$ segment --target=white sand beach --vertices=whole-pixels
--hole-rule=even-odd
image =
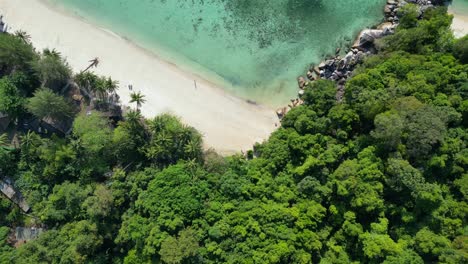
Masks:
[[[460,38],[468,34],[468,14],[461,14],[461,13],[454,10],[453,6],[449,6],[448,12],[454,16],[453,22],[452,25],[452,29],[454,33],[455,37]]]
[[[119,94],[123,103],[128,105],[130,92],[127,85],[132,84],[135,91],[141,91],[146,97],[147,101],[142,108],[142,113],[149,118],[166,111],[181,117],[184,122],[196,128],[203,134],[206,147],[211,147],[223,154],[228,154],[248,150],[256,142],[260,142],[267,138],[275,128],[275,124],[278,120],[273,109],[250,104],[243,100],[230,95],[215,85],[192,74],[181,70],[176,66],[161,59],[126,40],[108,31],[90,24],[77,17],[67,14],[52,7],[40,0],[0,0],[0,13],[9,27],[9,31],[22,30],[28,32],[35,47],[39,49],[53,48],[60,52],[67,60],[76,73],[87,67],[89,59],[97,57],[101,60],[98,67],[93,71],[98,74],[109,76],[120,82]],[[194,84],[195,79],[197,83],[197,88]]]

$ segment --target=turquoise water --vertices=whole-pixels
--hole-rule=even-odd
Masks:
[[[154,52],[165,59],[178,65],[189,69],[209,80],[223,81],[225,88],[239,97],[273,105],[283,104],[296,95],[297,89],[296,78],[305,72],[311,63],[317,63],[327,54],[333,53],[336,47],[348,44],[361,29],[379,23],[383,16],[382,11],[386,0],[137,0],[48,0],[53,4],[58,5],[90,21],[115,32]]]

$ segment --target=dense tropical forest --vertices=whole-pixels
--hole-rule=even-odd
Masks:
[[[406,12],[395,34],[378,41],[379,53],[366,59],[347,83],[343,101],[337,103],[335,83],[322,80],[311,83],[303,96],[304,104],[293,109],[282,119],[281,126],[265,143],[257,144],[247,154],[224,157],[202,147],[202,136],[194,129],[185,125],[176,117],[166,114],[145,120],[138,111],[145,97],[135,92],[132,97],[134,105],[119,118],[115,89],[117,85],[113,80],[93,74],[90,68],[75,75],[59,53],[53,50],[35,51],[24,32],[0,35],[0,112],[10,120],[0,141],[0,180],[11,182],[22,194],[30,209],[26,212],[4,196],[0,199],[0,263],[359,263],[468,263],[468,36],[455,41],[450,30],[452,17],[442,7],[426,11],[420,21],[416,12]],[[15,227],[36,227],[44,230],[37,238],[21,244],[10,240]]]

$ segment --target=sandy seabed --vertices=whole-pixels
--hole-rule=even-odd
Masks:
[[[123,103],[128,105],[130,92],[127,85],[133,85],[133,91],[141,91],[146,97],[147,101],[141,109],[144,116],[150,118],[166,112],[179,116],[183,122],[198,129],[203,135],[206,148],[213,148],[222,154],[230,154],[250,149],[255,142],[260,142],[267,138],[275,128],[278,119],[273,109],[249,103],[226,92],[220,87],[189,72],[181,70],[177,65],[168,62],[109,31],[90,24],[76,16],[68,14],[40,0],[0,0],[0,12],[8,26],[10,32],[17,30],[24,30],[30,35],[33,45],[40,50],[46,48],[58,50],[66,59],[75,72],[83,70],[93,58],[98,57],[100,61],[99,66],[93,71],[97,74],[111,77],[119,82],[120,86],[118,93]]]

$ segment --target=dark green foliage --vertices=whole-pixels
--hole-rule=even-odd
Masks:
[[[418,6],[412,4],[408,4],[399,9],[399,14],[398,14],[401,18],[399,26],[399,29],[407,29],[416,27],[418,23],[418,21],[420,14],[418,10]]]
[[[10,263],[13,258],[14,254],[13,247],[9,246],[7,243],[8,235],[10,231],[9,227],[4,226],[0,226],[0,262],[3,263]]]
[[[453,52],[454,56],[459,59],[461,63],[467,64],[468,62],[468,36],[464,36],[464,37],[457,40],[456,41],[454,45]]]
[[[81,205],[91,192],[90,186],[84,187],[74,183],[66,182],[60,185],[55,185],[51,194],[34,208],[40,218],[43,222],[53,226],[54,224],[67,222],[71,219],[77,219],[82,218],[84,213],[81,208]]]
[[[33,48],[30,44],[26,43],[21,39],[19,37],[7,34],[0,34],[0,76],[8,75],[14,72],[21,71],[28,73],[32,73],[31,64],[29,63],[37,60],[38,55],[35,53]]]
[[[417,26],[414,27],[415,23],[414,18],[415,15],[413,11],[406,12],[410,16],[402,18],[404,26],[398,28],[396,34],[388,37],[385,40],[384,50],[391,51],[397,51],[399,50],[414,53],[441,52],[450,50],[453,41],[453,37],[450,31],[450,27],[453,17],[446,14],[447,7],[438,7],[436,8],[430,9],[425,12],[422,20],[417,21]]]
[[[22,96],[19,90],[9,78],[5,77],[0,80],[0,112],[7,114],[13,118],[20,116],[24,110],[24,104],[25,100]]]
[[[332,108],[336,103],[336,88],[334,82],[326,80],[320,80],[311,83],[305,90],[306,91],[303,97],[305,104],[307,105],[320,116],[325,115],[331,107]]]

